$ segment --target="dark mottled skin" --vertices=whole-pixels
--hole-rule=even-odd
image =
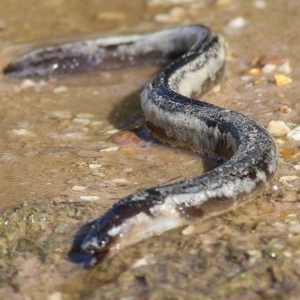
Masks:
[[[258,123],[237,112],[226,110],[207,103],[189,98],[194,94],[202,94],[209,88],[218,82],[224,70],[225,46],[222,37],[212,34],[207,27],[200,25],[190,25],[167,30],[151,34],[131,37],[120,37],[113,40],[99,39],[84,41],[38,49],[23,55],[5,68],[4,73],[9,76],[18,78],[42,76],[87,71],[95,69],[119,68],[128,65],[139,64],[147,59],[152,63],[168,64],[163,71],[146,86],[142,94],[141,102],[148,128],[153,136],[173,146],[183,147],[222,162],[218,167],[202,175],[180,182],[135,193],[119,201],[92,223],[92,227],[82,242],[81,249],[99,258],[108,253],[112,247],[126,238],[126,233],[136,226],[144,227],[135,232],[128,245],[144,238],[143,233],[149,223],[150,236],[182,225],[187,218],[195,215],[205,217],[225,211],[239,203],[243,199],[263,185],[274,175],[277,165],[277,150],[272,138]],[[152,227],[157,220],[160,226]]]

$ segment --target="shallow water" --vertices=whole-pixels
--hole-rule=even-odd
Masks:
[[[0,158],[1,170],[0,179],[1,215],[0,298],[21,299],[29,296],[35,299],[44,299],[54,293],[68,299],[118,299],[163,299],[252,298],[285,296],[294,299],[300,291],[298,287],[300,256],[298,227],[300,223],[299,202],[299,171],[294,167],[299,164],[299,144],[288,141],[285,136],[276,139],[281,155],[278,174],[273,183],[277,191],[269,187],[268,192],[239,210],[208,222],[195,224],[187,231],[178,230],[127,249],[114,258],[105,262],[94,271],[82,271],[80,266],[68,261],[67,256],[74,234],[82,223],[100,214],[118,199],[139,189],[191,177],[203,170],[202,163],[196,155],[156,144],[151,139],[141,140],[130,134],[129,141],[120,140],[123,133],[117,130],[135,128],[135,132],[144,136],[142,114],[138,104],[139,92],[150,77],[156,72],[155,68],[137,69],[52,79],[47,82],[22,82],[0,77],[0,109],[2,124],[0,131]],[[254,118],[266,126],[270,120],[283,119],[291,128],[300,123],[299,84],[300,77],[299,40],[300,6],[297,1],[191,1],[177,5],[178,18],[174,20],[174,4],[150,5],[150,1],[75,1],[51,0],[42,2],[30,0],[25,2],[0,0],[0,67],[4,67],[11,59],[35,45],[41,45],[101,34],[106,35],[151,31],[180,24],[200,22],[208,25],[225,36],[229,48],[226,76],[218,91],[209,92],[206,99],[219,105],[242,112]],[[241,74],[255,58],[276,53],[289,59],[293,71],[288,75],[293,80],[290,84],[280,87],[274,84],[273,73],[247,77]],[[228,22],[242,16],[246,21],[245,27],[228,27]],[[286,178],[282,181],[283,176],[295,176],[293,180]],[[287,113],[283,106],[290,108]]]

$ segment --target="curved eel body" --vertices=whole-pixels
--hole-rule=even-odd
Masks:
[[[190,25],[161,31],[150,34],[111,38],[103,38],[48,47],[35,50],[24,55],[9,65],[3,72],[9,76],[18,77],[41,76],[99,69],[118,68],[127,65],[139,64],[147,59],[151,63],[158,63],[168,65],[145,88],[140,99],[148,129],[153,136],[173,146],[184,147],[208,157],[222,162],[219,166],[199,176],[173,184],[152,188],[132,194],[120,200],[101,216],[93,222],[91,229],[82,242],[81,249],[95,256],[96,260],[107,252],[119,249],[143,239],[183,225],[189,217],[196,214],[204,218],[223,212],[240,203],[242,199],[262,186],[274,175],[277,165],[277,149],[269,133],[256,122],[241,114],[190,98],[194,93],[202,94],[219,80],[223,72],[225,57],[225,44],[222,37],[213,34],[208,27],[200,25]]]

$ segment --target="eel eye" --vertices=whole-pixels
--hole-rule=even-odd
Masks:
[[[105,234],[101,236],[95,236],[91,237],[89,236],[85,239],[81,245],[81,248],[83,252],[93,254],[98,253],[104,251],[111,241],[111,237],[109,235]]]
[[[108,245],[111,241],[111,237],[108,235],[106,234],[102,236],[99,240],[99,245],[101,250],[104,250]]]

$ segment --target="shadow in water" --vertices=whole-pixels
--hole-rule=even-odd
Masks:
[[[139,90],[134,92],[123,98],[121,102],[110,112],[108,116],[108,120],[117,128],[121,130],[125,130],[130,131],[134,133],[143,140],[151,140],[146,129],[144,116],[141,107],[140,102],[140,98],[141,90]]]

